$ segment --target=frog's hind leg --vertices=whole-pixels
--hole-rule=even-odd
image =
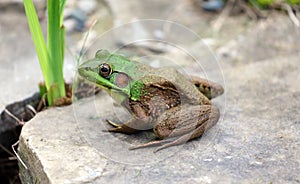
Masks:
[[[170,137],[166,139],[161,140],[153,141],[143,144],[135,146],[129,148],[130,150],[148,147],[153,146],[160,145],[162,145],[153,151],[156,152],[165,148],[173,146],[182,144],[188,141],[199,137],[205,133],[205,132],[216,124],[220,116],[218,108],[214,106],[211,106],[209,118],[204,122],[202,123],[197,127],[193,130],[185,134],[174,137]]]
[[[168,138],[170,139],[159,140],[153,141],[143,144],[135,146],[130,147],[129,149],[132,150],[137,149],[144,148],[152,146],[161,145],[153,151],[154,153],[166,148],[173,146],[182,144],[190,140],[200,136],[205,132],[205,130],[209,129],[211,127],[206,127],[210,125],[208,124],[204,124],[200,126],[192,132],[188,133],[178,137]],[[210,121],[209,119],[208,121]],[[211,126],[213,126],[212,124]]]
[[[153,151],[156,152],[165,148],[169,147],[182,144],[186,142],[195,138],[199,137],[204,134],[206,130],[212,127],[215,123],[216,122],[211,122],[210,118],[207,123],[208,124],[203,124],[196,129],[194,131],[183,135],[174,140],[174,141],[164,144]]]
[[[208,120],[203,123],[194,130],[181,136],[180,136],[175,140],[169,143],[167,143],[157,148],[154,152],[156,152],[163,149],[168,147],[177,145],[182,144],[188,141],[199,137],[203,135],[206,131],[212,127],[218,122],[220,115],[219,109],[215,106],[213,106],[215,105],[211,106],[211,111]]]

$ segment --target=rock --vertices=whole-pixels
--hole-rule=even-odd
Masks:
[[[77,25],[77,20],[75,19],[66,19],[68,20],[64,20],[64,25],[67,32],[69,33],[75,30]]]
[[[23,167],[21,177],[24,182],[26,178],[36,178],[44,183],[64,183],[68,182],[75,183],[90,182],[101,183],[114,182],[143,183],[147,182],[160,183],[204,182],[213,183],[225,182],[258,183],[274,182],[283,183],[297,183],[300,178],[296,171],[300,169],[299,158],[297,154],[300,150],[297,144],[300,140],[299,131],[300,126],[298,109],[300,108],[300,88],[295,85],[294,80],[299,75],[300,69],[298,63],[299,53],[288,57],[283,57],[224,70],[224,75],[226,79],[225,95],[213,101],[217,106],[221,107],[222,116],[218,124],[206,133],[202,138],[191,141],[184,145],[168,148],[153,154],[154,148],[147,148],[138,150],[128,151],[130,145],[149,141],[151,136],[146,132],[134,135],[112,134],[101,131],[107,127],[105,119],[124,121],[127,117],[118,107],[114,107],[112,102],[106,94],[101,94],[93,98],[83,100],[75,103],[71,106],[63,108],[53,108],[39,114],[30,122],[24,126],[21,136],[20,149],[20,154],[31,173],[27,175]],[[224,107],[223,99],[227,99]],[[85,155],[83,160],[81,155]]]
[[[208,0],[210,1],[203,2],[202,7],[204,10],[209,11],[220,11],[224,6],[224,1],[222,0]]]
[[[27,124],[27,128],[23,130],[23,134],[20,138],[20,155],[28,168],[27,170],[20,164],[20,176],[23,183],[32,183],[36,182],[43,183],[75,183],[92,182],[101,176],[106,164],[106,160],[96,150],[91,148],[85,140],[80,135],[80,131],[76,125],[76,120],[72,112],[73,111],[72,106],[62,108],[53,108],[38,114],[36,118]],[[68,119],[68,122],[61,122],[62,119]],[[44,118],[46,114],[49,118]],[[30,125],[34,123],[34,127]]]
[[[78,8],[86,14],[88,15],[92,13],[92,12],[96,10],[97,6],[97,1],[95,0],[79,0],[78,3]]]
[[[231,67],[234,65],[243,65],[248,63],[257,62],[275,57],[285,55],[291,55],[300,50],[300,42],[297,40],[300,36],[299,28],[298,30],[293,23],[289,19],[289,17],[281,15],[275,14],[270,16],[265,20],[251,26],[245,33],[240,35],[223,45],[216,49],[216,54],[223,60],[225,64]]]

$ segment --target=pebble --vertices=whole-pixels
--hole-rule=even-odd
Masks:
[[[202,8],[207,11],[217,11],[221,10],[224,6],[224,1],[222,0],[210,0],[206,2],[205,1],[202,5]]]
[[[66,28],[67,32],[78,31],[83,32],[81,31],[85,31],[86,25],[88,23],[89,15],[91,15],[96,10],[97,6],[97,1],[95,0],[68,0],[66,3],[64,11],[65,21],[64,19],[64,24]]]
[[[78,8],[86,14],[88,15],[92,13],[96,10],[97,4],[96,0],[79,0],[77,4]]]

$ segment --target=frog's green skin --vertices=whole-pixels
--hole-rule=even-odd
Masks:
[[[180,144],[200,136],[208,129],[218,122],[219,116],[219,112],[218,108],[212,105],[209,99],[213,98],[223,93],[223,88],[219,85],[197,77],[188,78],[172,68],[153,68],[149,66],[116,54],[111,54],[105,50],[101,50],[96,53],[95,58],[80,65],[78,70],[80,75],[84,78],[96,84],[108,92],[116,101],[127,109],[133,115],[128,121],[122,124],[118,124],[108,120],[108,122],[115,127],[107,131],[113,132],[132,133],[142,130],[152,129],[158,138],[163,140],[156,141],[133,147],[132,149],[158,144],[167,143],[157,149],[158,150],[170,146]],[[111,67],[111,72],[104,73],[99,70],[103,65]]]

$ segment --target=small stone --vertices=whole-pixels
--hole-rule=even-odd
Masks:
[[[66,32],[73,32],[71,31],[75,30],[77,22],[75,19],[68,19],[64,21],[64,26],[66,30]]]
[[[79,9],[86,13],[88,15],[92,13],[94,10],[95,12],[95,10],[97,6],[97,2],[94,0],[80,0],[77,5]]]

